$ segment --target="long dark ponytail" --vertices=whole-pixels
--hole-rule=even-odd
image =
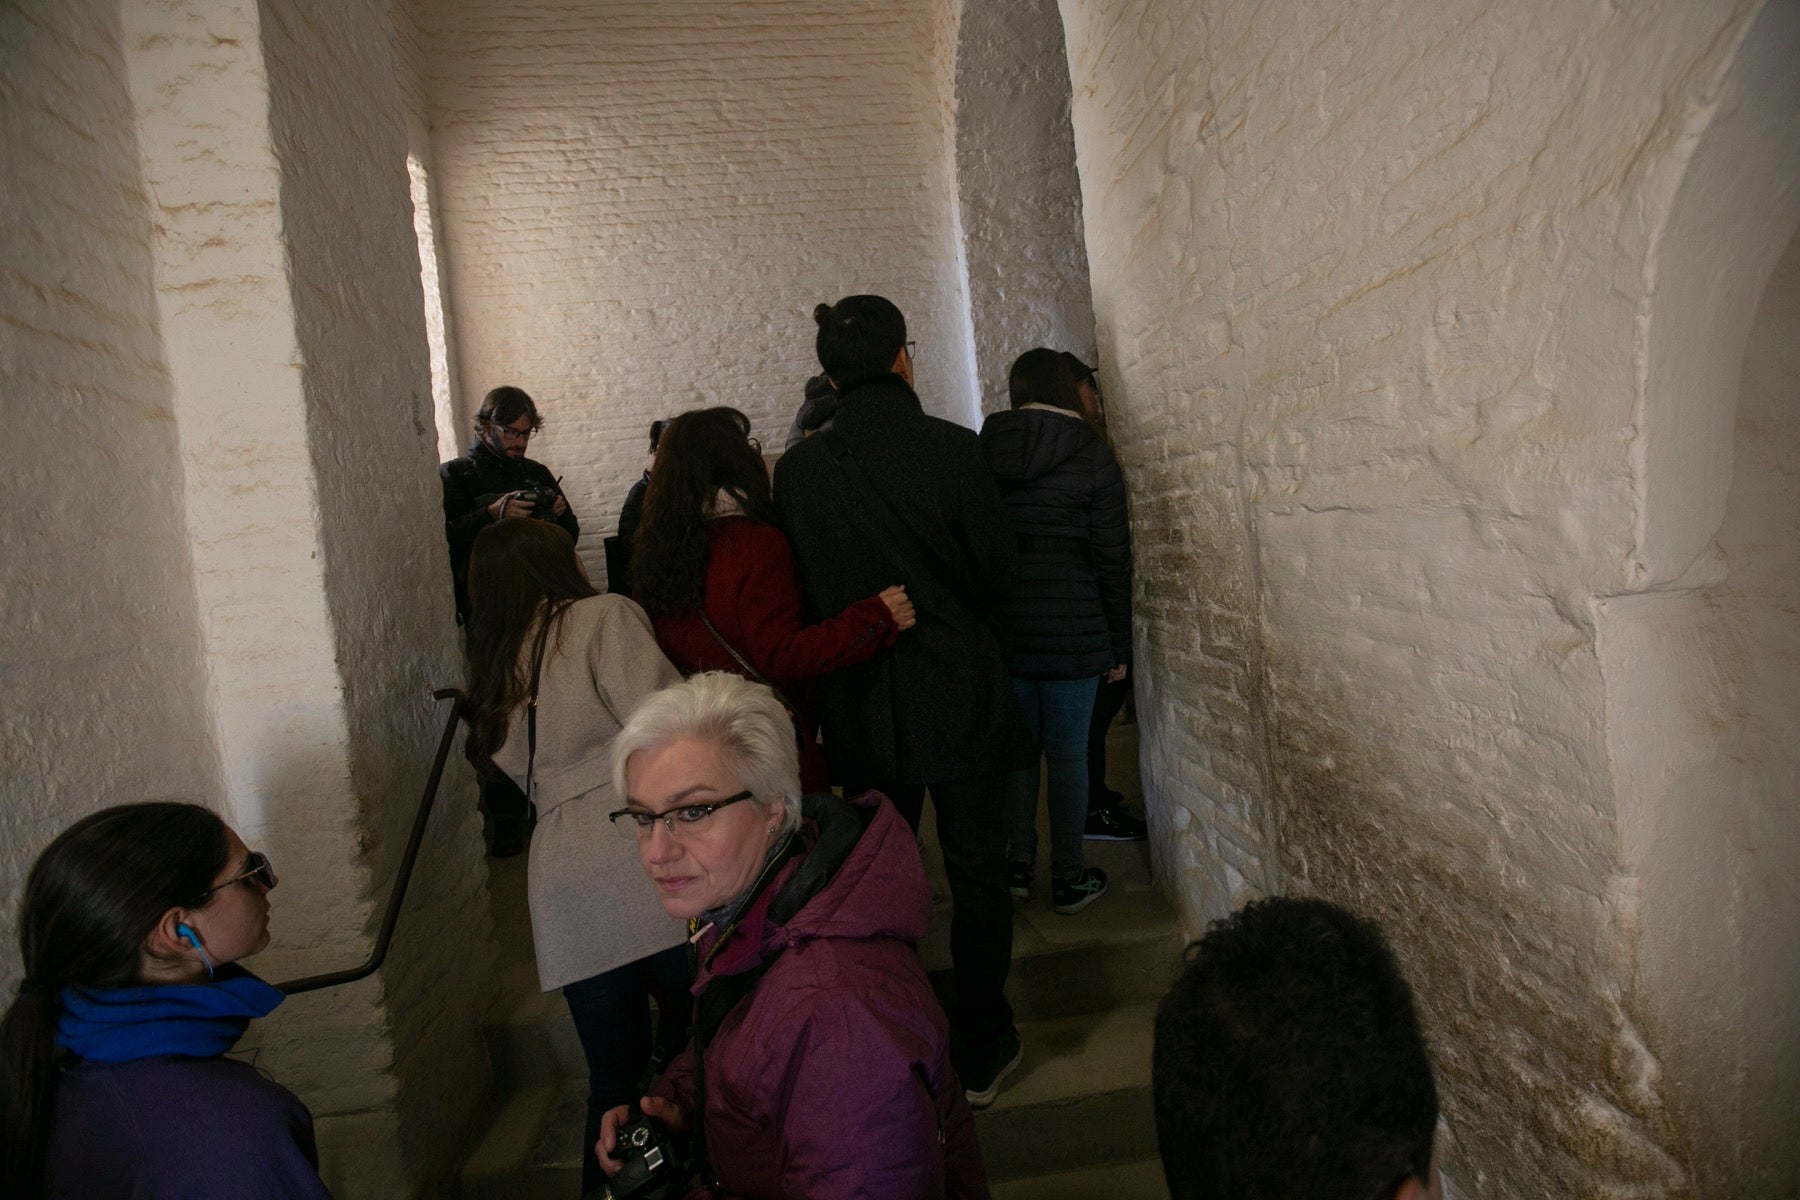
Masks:
[[[153,802],[108,808],[78,821],[49,844],[30,869],[18,918],[18,942],[26,977],[0,1023],[0,1195],[35,1200],[43,1194],[57,1069],[54,1039],[62,988],[112,988],[137,983],[144,940],[168,909],[186,904],[209,888],[228,862],[229,844],[224,823],[211,810],[187,803]]]
[[[484,529],[474,541],[468,573],[468,591],[471,612],[468,629],[469,697],[465,710],[469,729],[465,742],[465,755],[481,772],[492,772],[492,756],[505,742],[511,714],[526,698],[529,683],[521,656],[524,639],[541,611],[548,626],[547,638],[555,639],[564,609],[573,601],[598,594],[586,575],[567,532],[554,523],[521,516],[500,521]]]
[[[634,538],[631,559],[634,596],[652,614],[678,611],[699,603],[708,551],[707,521],[721,492],[731,498],[747,517],[773,525],[775,513],[767,469],[758,448],[749,440],[750,422],[741,411],[728,407],[716,407],[679,414],[663,431],[644,501],[642,521]]]

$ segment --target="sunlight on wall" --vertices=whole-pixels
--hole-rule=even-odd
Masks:
[[[423,288],[426,326],[429,346],[432,401],[440,461],[457,457],[461,450],[461,438],[454,411],[450,361],[447,345],[447,328],[436,246],[436,234],[430,199],[430,184],[425,168],[416,156],[408,154],[407,166]]]

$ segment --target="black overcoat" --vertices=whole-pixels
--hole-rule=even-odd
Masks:
[[[1006,516],[973,431],[924,413],[915,393],[899,377],[889,375],[844,390],[832,425],[790,449],[775,466],[775,497],[795,552],[810,619],[819,621],[888,586],[905,584],[919,622],[876,658],[821,680],[821,724],[834,779],[839,783],[926,783],[975,778],[1024,765],[1034,749],[1010,688],[995,607],[1012,585],[1015,556]]]
[[[477,534],[495,521],[488,508],[501,494],[536,485],[559,490],[555,475],[543,464],[528,458],[516,460],[498,453],[477,437],[463,456],[440,464],[446,535],[449,547],[458,620],[465,621],[468,613],[467,568]],[[580,527],[571,505],[561,515],[553,518],[574,539],[579,537]]]

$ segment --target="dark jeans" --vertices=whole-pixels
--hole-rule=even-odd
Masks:
[[[664,1045],[689,1025],[691,972],[687,945],[680,945],[563,987],[564,993],[589,1069],[589,1088],[582,1154],[582,1192],[584,1196],[606,1182],[593,1150],[604,1112],[640,1099],[639,1081],[653,1052],[649,1000],[653,990],[658,999],[660,1022],[656,1041]]]
[[[1084,872],[1083,839],[1089,804],[1089,780],[1086,757],[1095,690],[1100,676],[1071,680],[1012,679],[1012,687],[1028,726],[1041,745],[1048,778],[1045,789],[1050,829],[1052,877],[1073,882]],[[1015,864],[1034,864],[1037,845],[1036,818],[1040,785],[1039,763],[1008,773],[1006,784],[1012,827],[1008,859]]]
[[[1011,1007],[1004,994],[1012,953],[1012,901],[1006,882],[1008,821],[1002,772],[987,777],[920,784],[873,783],[844,790],[848,797],[873,789],[887,796],[916,832],[920,824],[926,790],[931,792],[937,832],[953,902],[951,946],[958,1005],[950,1018],[952,1066],[965,1078],[984,1077],[1002,1063],[995,1061],[1014,1027]]]
[[[1132,691],[1133,683],[1131,671],[1124,678],[1116,682],[1108,682],[1102,675],[1095,695],[1093,712],[1089,727],[1087,764],[1089,804],[1103,804],[1108,790],[1106,780],[1106,748],[1108,731]]]

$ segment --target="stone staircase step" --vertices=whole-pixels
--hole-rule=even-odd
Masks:
[[[1030,1177],[997,1184],[992,1189],[993,1200],[1169,1200],[1160,1159],[1150,1158],[1136,1161]]]
[[[1160,894],[1148,888],[1122,888],[1109,884],[1109,892],[1078,915],[1066,916],[1054,912],[1045,880],[1029,900],[1014,900],[1013,964],[1006,989],[1019,1022],[1099,1012],[1116,1005],[1160,999],[1178,969],[1184,942],[1173,911]],[[956,1001],[949,946],[949,910],[946,904],[936,914],[919,951],[942,1003],[951,1010]]]
[[[1021,1023],[1025,1062],[1006,1082],[994,1106],[977,1114],[977,1126],[990,1180],[1000,1181],[1156,1156],[1157,1151],[1150,1085],[1154,1003],[1124,1005],[1104,1013]]]
[[[580,1166],[575,1143],[580,1138],[585,1089],[564,1081],[507,1092],[465,1164],[460,1181],[460,1200],[569,1200],[580,1192]],[[567,1144],[558,1148],[557,1137]]]

